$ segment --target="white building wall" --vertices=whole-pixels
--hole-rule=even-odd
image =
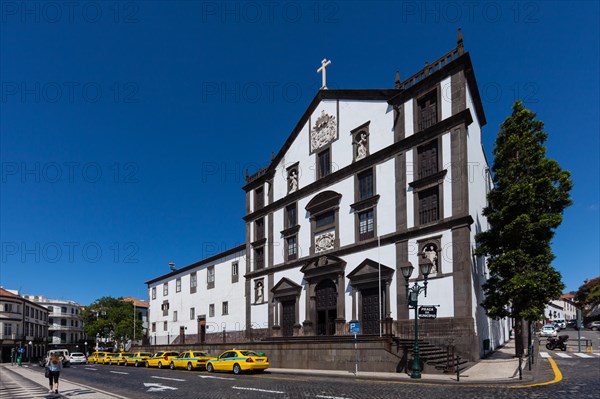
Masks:
[[[415,166],[412,161],[413,159],[413,149],[406,151],[406,191],[407,189],[406,195],[407,229],[414,227],[414,196],[413,189],[409,185],[414,179]]]
[[[245,262],[244,257],[246,252],[242,251],[234,254],[197,267],[185,270],[180,273],[149,284],[149,324],[156,323],[156,332],[148,332],[153,343],[162,344],[166,343],[167,339],[172,343],[180,333],[180,327],[186,327],[186,334],[198,334],[197,319],[201,314],[206,316],[207,334],[224,331],[237,331],[245,329],[245,302],[243,273]],[[215,272],[215,288],[207,289],[208,267],[214,266]],[[239,275],[237,283],[232,283],[232,265],[233,261],[238,261]],[[197,272],[197,288],[195,293],[190,293],[190,279],[193,272]],[[164,316],[161,307],[164,300],[168,300],[169,306],[168,314]],[[228,315],[222,315],[222,305],[224,301],[228,301]],[[215,304],[215,313],[213,317],[209,316],[209,304]],[[181,278],[181,292],[176,292],[176,278]],[[168,283],[168,295],[163,295],[163,283]],[[195,319],[190,319],[190,310],[193,306],[195,310]],[[153,287],[156,287],[156,298],[152,299],[151,292]],[[165,320],[167,324],[167,331],[164,331],[163,327]],[[177,321],[173,320],[175,310],[177,314]]]
[[[414,134],[414,128],[413,105],[413,99],[409,99],[408,101],[404,103],[405,131],[405,137],[408,137]]]
[[[458,165],[453,165],[451,155],[451,137],[449,132],[442,135],[442,167],[448,171],[443,182],[443,214],[444,218],[448,218],[452,216],[452,182],[455,177],[456,171],[459,170]]]
[[[377,232],[379,236],[392,233],[396,231],[396,211],[395,175],[395,158],[392,158],[376,166],[375,183],[376,194],[380,195],[379,201],[377,205]]]
[[[441,92],[441,121],[452,116],[452,98],[451,81],[451,77],[448,77],[440,82]]]

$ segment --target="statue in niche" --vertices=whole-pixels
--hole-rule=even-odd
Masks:
[[[288,179],[289,189],[289,193],[295,192],[298,188],[298,174],[296,170],[292,169],[289,173]]]
[[[422,257],[428,259],[432,264],[433,265],[431,273],[436,273],[438,269],[437,264],[437,258],[438,260],[437,251],[437,247],[433,244],[429,244],[425,245],[422,251]]]
[[[367,136],[365,132],[362,132],[357,135],[357,142],[356,140],[357,147],[356,160],[364,159],[367,155]]]
[[[262,303],[263,301],[263,285],[262,281],[258,281],[256,284],[255,291],[255,303]]]

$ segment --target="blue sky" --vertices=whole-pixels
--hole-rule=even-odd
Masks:
[[[549,134],[548,155],[572,172],[574,204],[565,212],[565,218],[554,239],[555,265],[569,290],[576,290],[586,279],[600,275],[599,230],[599,2],[421,2],[252,2],[212,1],[82,2],[2,1],[0,12],[0,149],[2,172],[0,199],[1,285],[10,289],[88,304],[104,295],[147,297],[145,281],[168,272],[169,261],[181,267],[244,242],[245,195],[242,189],[246,167],[252,172],[268,163],[272,151],[277,152],[320,87],[321,77],[315,72],[324,57],[333,60],[328,70],[328,88],[392,88],[397,68],[404,79],[456,46],[457,28],[462,26],[465,48],[471,55],[487,118],[483,143],[489,158],[500,123],[510,114],[512,103],[519,98],[542,119]]]

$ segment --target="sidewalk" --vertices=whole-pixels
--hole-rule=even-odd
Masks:
[[[70,382],[66,379],[62,378],[64,374],[62,372],[59,381],[59,395],[48,393],[47,398],[62,398],[75,397],[83,399],[130,399],[125,397],[100,390],[80,384]],[[48,379],[44,375],[44,369],[35,364],[29,365],[24,364],[22,367],[14,366],[9,363],[0,363],[0,374],[5,371],[1,369],[7,369],[22,376],[23,377],[38,384],[47,389],[48,389]]]

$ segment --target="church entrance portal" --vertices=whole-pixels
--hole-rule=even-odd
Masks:
[[[336,287],[333,281],[327,279],[322,281],[316,286],[315,290],[317,318],[317,335],[335,335],[335,320],[337,316],[337,294]]]
[[[296,321],[295,318],[295,300],[289,300],[281,302],[282,308],[282,333],[284,337],[293,336],[293,328]]]

